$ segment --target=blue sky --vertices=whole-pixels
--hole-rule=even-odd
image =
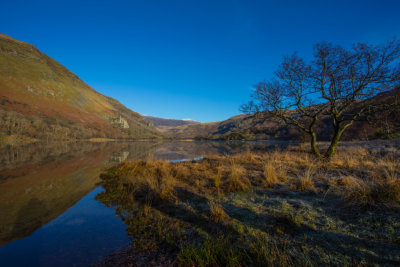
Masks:
[[[132,110],[154,116],[170,118],[189,118],[204,122],[223,120],[238,114],[240,105],[248,101],[253,84],[269,78],[280,62],[282,56],[296,52],[307,59],[311,58],[313,45],[321,40],[348,46],[355,42],[379,43],[396,36],[400,37],[400,1],[395,0],[357,1],[233,1],[191,1],[154,1],[150,0],[136,1],[74,1],[35,1],[3,0],[1,5],[0,32],[35,45],[42,51],[63,64],[96,90],[104,94],[115,98]]]

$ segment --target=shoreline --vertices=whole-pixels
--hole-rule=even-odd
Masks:
[[[134,266],[144,266],[148,264],[195,265],[206,265],[219,266],[244,264],[249,265],[269,264],[278,266],[301,265],[307,262],[317,265],[344,265],[367,262],[388,266],[400,264],[400,233],[391,231],[400,226],[400,163],[396,160],[400,155],[400,146],[384,151],[346,145],[341,147],[334,159],[328,163],[316,160],[305,150],[293,147],[285,151],[277,150],[260,154],[247,152],[243,154],[226,156],[211,156],[198,161],[170,163],[163,161],[149,161],[125,162],[103,174],[101,184],[106,190],[97,196],[98,200],[113,207],[126,223],[128,234],[133,237],[132,246],[107,257],[99,266],[112,266],[116,262]],[[376,218],[382,218],[381,225],[377,226]]]

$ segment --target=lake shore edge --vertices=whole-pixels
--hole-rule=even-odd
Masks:
[[[133,245],[106,258],[99,266],[111,266],[117,262],[121,265],[141,266],[159,264],[189,266],[259,265],[263,263],[280,266],[312,264],[345,265],[362,265],[370,262],[380,265],[394,266],[400,263],[400,236],[395,230],[400,228],[400,202],[399,163],[396,159],[400,156],[398,140],[392,142],[378,142],[371,148],[361,147],[356,144],[341,146],[336,156],[328,163],[317,160],[304,147],[290,147],[285,150],[275,150],[261,154],[248,152],[236,155],[208,156],[201,160],[172,163],[164,161],[146,161],[125,162],[101,175],[104,191],[96,198],[107,205],[113,206],[126,224],[128,234],[133,237]]]

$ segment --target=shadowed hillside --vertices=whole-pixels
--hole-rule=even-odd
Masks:
[[[152,138],[160,135],[149,122],[144,120],[139,114],[130,110],[114,99],[100,94],[84,82],[80,78],[56,61],[38,50],[35,46],[14,39],[1,33],[0,36],[0,136],[21,135],[37,138],[68,139],[82,139],[96,137],[123,138]]]
[[[289,139],[299,139],[300,133],[279,123],[277,120],[265,120],[254,114],[249,115],[241,115],[235,116],[224,121],[207,123],[193,124],[174,127],[168,127],[160,128],[161,131],[170,136],[180,138],[194,138],[217,139],[237,140],[248,139],[254,140],[256,139],[269,140],[278,139],[282,140]]]
[[[229,140],[254,139],[275,140],[302,140],[306,138],[297,128],[283,124],[282,122],[272,118],[263,118],[262,114],[247,114],[235,116],[224,121],[216,122],[184,125],[175,127],[164,127],[159,130],[167,135],[178,138],[224,139]],[[351,126],[349,130],[344,133],[342,137],[343,140],[365,140],[379,138],[391,138],[398,137],[400,133],[400,110],[393,109],[389,112],[383,108],[378,111],[371,111]],[[386,103],[389,105],[395,101],[395,97],[400,98],[400,87],[388,93],[379,95],[365,101],[372,102],[378,104]],[[332,123],[327,117],[321,120],[316,129],[321,140],[328,140],[332,132]],[[358,111],[356,106],[354,112]]]

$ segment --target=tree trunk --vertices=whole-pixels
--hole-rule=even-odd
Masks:
[[[313,132],[309,135],[311,135],[311,147],[312,151],[316,157],[317,156],[320,160],[322,157],[316,145],[316,143],[317,139],[316,134],[317,133]]]
[[[334,135],[331,141],[331,143],[327,151],[326,152],[325,157],[329,162],[333,156],[337,148],[340,138],[344,131],[344,129],[340,129],[336,128],[335,129]]]
[[[329,161],[333,156],[336,150],[340,139],[343,133],[347,128],[353,124],[354,120],[353,120],[344,125],[340,123],[335,123],[334,126],[334,135],[331,141],[331,143],[328,149],[325,154],[325,159]]]

